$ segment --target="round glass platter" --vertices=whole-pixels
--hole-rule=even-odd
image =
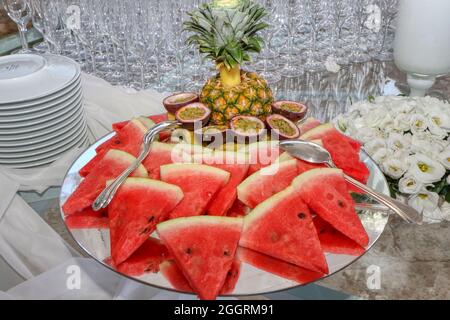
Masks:
[[[107,268],[112,270],[127,278],[135,280],[141,283],[162,289],[178,292],[161,273],[148,273],[138,277],[131,277],[116,271],[104,261],[110,256],[109,229],[71,229],[67,228],[71,235],[84,252]],[[265,294],[294,288],[308,283],[300,284],[254,267],[242,261],[239,279],[231,296],[241,296]],[[83,179],[78,175],[79,170],[91,160],[96,154],[95,149],[104,142],[113,137],[116,133],[111,133],[98,141],[87,149],[70,167],[63,182],[60,197],[60,208]],[[369,243],[366,252],[375,244],[383,232],[390,216],[380,212],[358,211],[361,220],[369,236]],[[369,169],[371,174],[367,185],[384,194],[389,195],[389,189],[387,181],[381,171],[372,159],[362,151],[361,158]],[[332,275],[344,269],[361,257],[355,256],[325,253],[330,273],[309,283],[311,283]],[[61,216],[64,221],[65,217],[61,208]]]

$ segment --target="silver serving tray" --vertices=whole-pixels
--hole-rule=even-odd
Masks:
[[[116,271],[103,261],[110,256],[109,230],[93,229],[82,229],[72,230],[67,228],[69,233],[85,253],[97,261],[105,267],[114,271],[127,278],[132,279],[144,284],[166,290],[180,292],[172,287],[162,274],[149,273],[138,277],[131,277]],[[291,281],[256,268],[242,262],[240,276],[232,296],[240,296],[264,294],[294,288],[300,286],[297,282]],[[60,207],[78,186],[82,178],[78,174],[79,170],[91,160],[96,154],[95,149],[103,143],[113,137],[116,133],[111,133],[98,141],[87,149],[70,167],[63,182],[60,197]],[[378,212],[359,211],[360,218],[369,236],[370,241],[366,252],[372,248],[383,232],[388,221],[388,215]],[[388,184],[381,170],[376,164],[363,150],[361,156],[362,161],[366,164],[371,173],[368,185],[374,189],[389,196],[389,189]],[[328,277],[344,269],[361,257],[333,254],[326,253],[330,274],[323,277]],[[61,216],[64,221],[65,217],[61,208]],[[317,281],[323,278],[312,281]]]

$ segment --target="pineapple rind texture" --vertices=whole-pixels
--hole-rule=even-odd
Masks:
[[[265,80],[255,73],[243,71],[241,71],[241,84],[233,87],[226,87],[222,84],[219,75],[208,80],[201,93],[200,100],[210,108],[212,112],[211,119],[212,124],[221,125],[228,125],[231,119],[236,116],[241,115],[255,116],[264,121],[267,116],[271,114],[272,109],[273,97],[272,91]]]

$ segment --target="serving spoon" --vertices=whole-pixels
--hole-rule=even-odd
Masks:
[[[313,142],[298,140],[286,140],[280,142],[280,147],[294,157],[310,163],[320,164],[324,164],[332,168],[337,168],[333,161],[329,152],[321,146]],[[400,216],[407,222],[421,225],[423,221],[423,216],[415,209],[399,201],[380,193],[352,178],[344,174],[344,177],[346,181],[363,191],[372,198],[385,206]]]
[[[140,154],[136,160],[121,174],[110,184],[104,189],[96,199],[92,205],[92,209],[95,211],[98,211],[108,206],[114,197],[120,187],[126,180],[140,165],[144,161],[148,155],[151,149],[151,145],[160,132],[170,129],[173,129],[181,124],[176,121],[163,121],[151,128],[144,136]]]

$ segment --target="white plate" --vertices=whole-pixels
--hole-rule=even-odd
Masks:
[[[51,122],[56,119],[61,117],[68,113],[69,113],[75,109],[79,108],[79,106],[82,102],[82,96],[78,96],[73,102],[63,105],[52,112],[46,115],[36,118],[26,120],[18,122],[14,122],[0,123],[0,130],[7,129],[5,130],[12,129],[26,128],[34,126]]]
[[[103,261],[110,256],[109,230],[91,229],[72,230],[68,229],[69,232],[85,253],[93,258],[105,267],[114,271],[126,278],[132,279],[141,283],[166,290],[176,291],[164,277],[161,273],[155,273],[148,274],[138,277],[130,277],[116,271],[110,266]],[[296,282],[285,279],[264,271],[255,268],[245,263],[242,263],[239,279],[231,296],[251,295],[264,294],[277,291],[291,289],[300,285]],[[77,187],[82,179],[78,174],[79,170],[91,160],[95,155],[95,148],[115,135],[112,133],[97,142],[86,150],[73,164],[69,170],[63,182],[60,197],[60,205],[61,207]],[[383,232],[388,222],[388,216],[381,213],[372,213],[365,211],[359,213],[363,224],[369,236],[370,241],[367,251],[374,245]],[[389,188],[386,179],[374,161],[363,152],[360,157],[368,167],[371,173],[368,185],[380,192],[387,195],[389,194]],[[337,273],[356,261],[359,257],[345,255],[331,254],[326,254],[326,258],[329,266],[329,275]],[[66,219],[61,208],[62,220]]]
[[[45,108],[52,107],[64,101],[73,96],[74,93],[82,87],[81,78],[79,77],[75,82],[63,90],[55,94],[46,97],[42,99],[35,100],[25,103],[3,105],[0,105],[0,115],[4,115],[8,116],[13,115],[30,113],[45,109]]]
[[[85,121],[78,121],[66,127],[65,131],[62,132],[57,135],[48,136],[43,138],[37,139],[32,143],[24,142],[27,143],[23,145],[19,145],[15,143],[6,145],[0,143],[0,158],[4,157],[7,154],[15,154],[19,156],[24,152],[35,150],[47,147],[68,139],[74,135],[79,134],[81,130],[86,123]]]
[[[66,148],[56,155],[50,157],[21,164],[1,164],[0,162],[0,165],[4,165],[5,167],[17,169],[24,169],[29,168],[44,167],[56,161],[57,160],[67,152],[76,147],[86,147],[89,143],[88,135],[86,134],[85,138],[80,139],[80,141],[71,146],[66,149]]]
[[[0,58],[0,104],[9,104],[29,101],[49,96],[65,88],[74,82],[80,76],[80,68],[76,62],[66,57],[46,54],[41,56],[29,54],[18,54]]]
[[[38,132],[24,133],[26,134],[8,135],[0,136],[0,143],[11,143],[9,142],[18,143],[23,143],[24,146],[28,141],[32,141],[34,139],[45,139],[49,136],[54,136],[65,132],[65,128],[75,123],[78,123],[84,119],[84,113],[80,111],[73,119],[69,119],[69,121],[50,127]]]
[[[77,106],[76,106],[69,112],[51,121],[46,122],[42,124],[31,126],[24,128],[18,128],[0,129],[0,136],[7,135],[15,135],[24,134],[32,132],[42,131],[46,131],[46,129],[51,129],[53,126],[61,124],[66,124],[70,122],[82,112],[84,111],[82,102]]]
[[[50,115],[53,113],[61,111],[82,98],[82,92],[81,88],[75,92],[67,99],[58,104],[48,108],[46,107],[40,110],[36,110],[35,112],[31,113],[23,114],[19,114],[12,116],[7,116],[0,114],[0,124],[5,124],[23,122],[30,121]]]
[[[59,142],[40,149],[28,151],[22,153],[14,154],[9,153],[7,154],[0,153],[0,163],[9,164],[20,164],[29,162],[38,159],[47,158],[54,155],[61,153],[61,150],[67,150],[67,148],[71,146],[78,141],[87,134],[87,126],[85,123],[81,123],[81,127],[77,128],[77,133],[70,136],[64,140]]]

